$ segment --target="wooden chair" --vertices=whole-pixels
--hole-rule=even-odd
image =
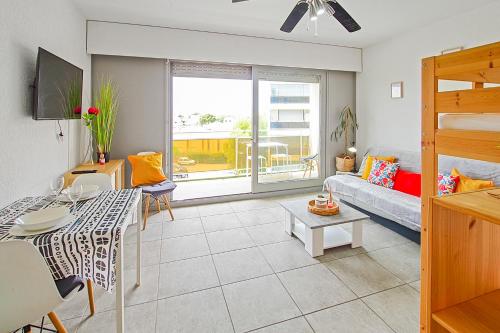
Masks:
[[[176,184],[169,180],[166,180],[162,182],[157,184],[138,186],[136,188],[141,188],[144,195],[146,196],[145,201],[145,205],[143,225],[143,230],[145,230],[150,209],[151,199],[155,201],[157,209],[160,214],[161,208],[160,200],[164,202],[170,215],[172,222],[174,218],[170,203],[168,197],[169,194],[176,188]],[[155,154],[155,152],[140,152],[136,155],[143,156],[148,155]],[[132,169],[131,176],[131,182],[132,184],[133,173]]]
[[[85,285],[81,278],[77,276],[73,276],[60,280],[54,281],[51,273],[44,259],[38,251],[30,242],[20,240],[0,242],[0,265],[3,269],[0,275],[0,332],[11,332],[23,328],[25,332],[30,332],[32,327],[31,323],[36,322],[47,314],[58,333],[67,333],[64,325],[53,310],[61,304],[70,300],[75,294],[83,289]]]

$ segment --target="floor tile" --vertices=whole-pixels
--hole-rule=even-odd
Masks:
[[[319,310],[355,299],[357,296],[351,291],[327,268],[320,264],[288,271],[278,274],[278,276],[300,309],[304,314]]]
[[[383,321],[360,300],[356,300],[351,302],[343,304],[307,315],[306,318],[316,333],[345,333],[349,332],[356,333],[394,333]]]
[[[221,284],[227,284],[274,273],[273,271],[266,261],[258,248],[254,247],[251,248],[227,252],[213,255],[214,262],[220,279]]]
[[[233,209],[232,209],[230,204],[226,203],[216,203],[218,204],[214,204],[202,205],[198,206],[197,205],[199,214],[203,217],[206,216],[224,214],[229,213],[233,213]]]
[[[235,201],[231,202],[230,205],[235,212],[239,212],[258,209],[270,208],[279,207],[279,203],[269,199],[252,199],[254,200],[249,200]]]
[[[141,249],[141,266],[148,266],[155,265],[159,264],[160,260],[161,240],[146,242],[142,242]],[[136,267],[137,259],[137,243],[133,243],[129,244],[124,244],[124,269],[126,270],[131,269]]]
[[[369,256],[402,280],[407,283],[418,280],[420,276],[420,246],[412,242],[406,244],[388,248],[381,249],[368,253]]]
[[[125,332],[130,333],[135,333],[152,332],[155,330],[156,318],[156,313],[157,301],[145,303],[125,308]],[[112,332],[116,331],[116,311],[109,311],[101,313],[96,313],[94,316],[85,318],[78,329],[78,333]]]
[[[349,257],[328,262],[324,264],[352,290],[360,297],[394,287],[403,284],[401,280],[364,254],[355,256]]]
[[[212,254],[235,250],[255,246],[255,244],[250,237],[247,232],[244,228],[234,229],[207,233],[206,235],[210,249]]]
[[[411,242],[408,239],[378,224],[374,224],[372,225],[368,225],[363,228],[363,248],[368,251],[372,251],[383,248],[390,247]]]
[[[154,210],[149,211],[147,222],[147,225],[159,223],[164,223],[172,221],[166,210],[162,210],[161,212],[157,212],[156,207],[155,205]],[[142,220],[141,223],[143,222]]]
[[[258,330],[252,331],[252,333],[314,333],[313,331],[307,322],[304,317],[299,317],[294,319],[293,319],[280,323],[269,326]]]
[[[158,302],[157,319],[156,332],[175,333],[210,332],[219,333],[233,333],[233,329],[223,296],[220,288],[215,288],[160,300]]]
[[[179,219],[172,222],[165,223],[163,227],[163,232],[162,239],[179,237],[198,234],[204,233],[203,227],[200,218],[196,217],[197,218]]]
[[[351,245],[343,245],[345,246],[341,246],[324,250],[324,255],[315,258],[321,262],[325,262],[337,259],[339,259],[360,254],[365,253],[366,253],[366,250],[362,247],[352,248]]]
[[[189,259],[162,264],[160,266],[160,281],[158,298],[164,298],[204,289],[215,287],[219,285],[218,277],[211,256],[202,257]]]
[[[273,223],[255,226],[246,228],[251,237],[257,245],[262,245],[284,241],[290,240],[293,238],[285,232],[283,222],[276,222],[278,223]]]
[[[173,208],[173,212],[175,220],[178,220],[191,218],[200,217],[200,215],[197,207],[195,206],[191,206],[189,207],[179,207]]]
[[[171,261],[191,258],[210,254],[208,244],[206,238],[204,234],[200,234],[198,235],[194,235],[181,237],[177,238],[165,239],[162,241],[161,258],[161,262],[167,262]]]
[[[271,207],[273,208],[268,208],[246,211],[236,213],[241,222],[245,226],[251,226],[283,221],[285,216],[284,209],[280,207]]]
[[[68,301],[61,304],[54,310],[57,314],[61,320],[65,320],[69,319],[76,318],[90,314],[89,307],[89,301],[86,286],[85,289],[78,293],[72,298]]]
[[[410,283],[409,284],[410,286],[419,292],[420,292],[421,288],[421,281],[420,280]]]
[[[156,223],[152,224],[146,226],[146,229],[142,231],[142,242],[153,241],[162,239],[162,233],[163,223]],[[124,244],[131,244],[136,243],[137,239],[137,225],[130,225],[127,229],[125,233]]]
[[[215,215],[201,217],[202,218],[203,227],[206,233],[217,231],[232,229],[242,227],[241,223],[235,213],[231,213],[227,214]]]
[[[320,262],[313,258],[306,252],[302,243],[295,239],[290,241],[266,245],[260,247],[266,259],[270,264],[275,272],[279,272],[296,268],[302,267],[318,263]]]
[[[363,301],[374,311],[394,330],[398,333],[417,333],[420,331],[419,322],[419,293],[409,286],[406,285],[395,288],[363,298]]]
[[[129,306],[156,300],[158,295],[159,264],[154,266],[142,267],[141,284],[138,288],[136,285],[136,270],[134,269],[124,271],[124,280],[125,284],[124,289],[125,305]],[[102,312],[112,310],[114,310],[116,306],[116,294],[114,290],[111,294],[99,287],[95,291],[94,297],[95,297],[96,312]]]
[[[245,281],[223,286],[224,295],[231,315],[236,332],[246,332],[246,331],[259,328],[302,315],[294,303],[275,275],[271,275],[263,277]]]

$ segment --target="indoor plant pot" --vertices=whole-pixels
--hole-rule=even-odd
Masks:
[[[336,156],[336,167],[337,171],[348,172],[352,171],[354,169],[355,159],[348,155],[347,155],[341,154],[343,155]]]
[[[110,154],[109,152],[105,152],[104,155],[105,161],[107,164],[110,160]],[[96,152],[96,153],[97,160],[99,163],[100,155],[102,153]]]

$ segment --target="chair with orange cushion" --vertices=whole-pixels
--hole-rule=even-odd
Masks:
[[[141,152],[136,155],[130,155],[128,159],[131,165],[132,170],[131,175],[131,185],[136,188],[141,188],[144,195],[146,195],[145,202],[143,229],[144,230],[146,226],[151,202],[151,198],[155,201],[158,212],[161,212],[160,199],[164,202],[170,214],[171,220],[174,220],[174,218],[168,196],[175,189],[177,185],[168,179],[163,172],[162,165],[162,154],[154,152]]]

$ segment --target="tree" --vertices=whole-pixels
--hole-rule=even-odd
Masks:
[[[200,115],[199,121],[201,126],[206,125],[213,123],[217,121],[217,117],[211,114],[205,114],[201,116]]]
[[[250,120],[246,119],[241,119],[235,123],[233,133],[238,137],[251,137],[251,124]]]

